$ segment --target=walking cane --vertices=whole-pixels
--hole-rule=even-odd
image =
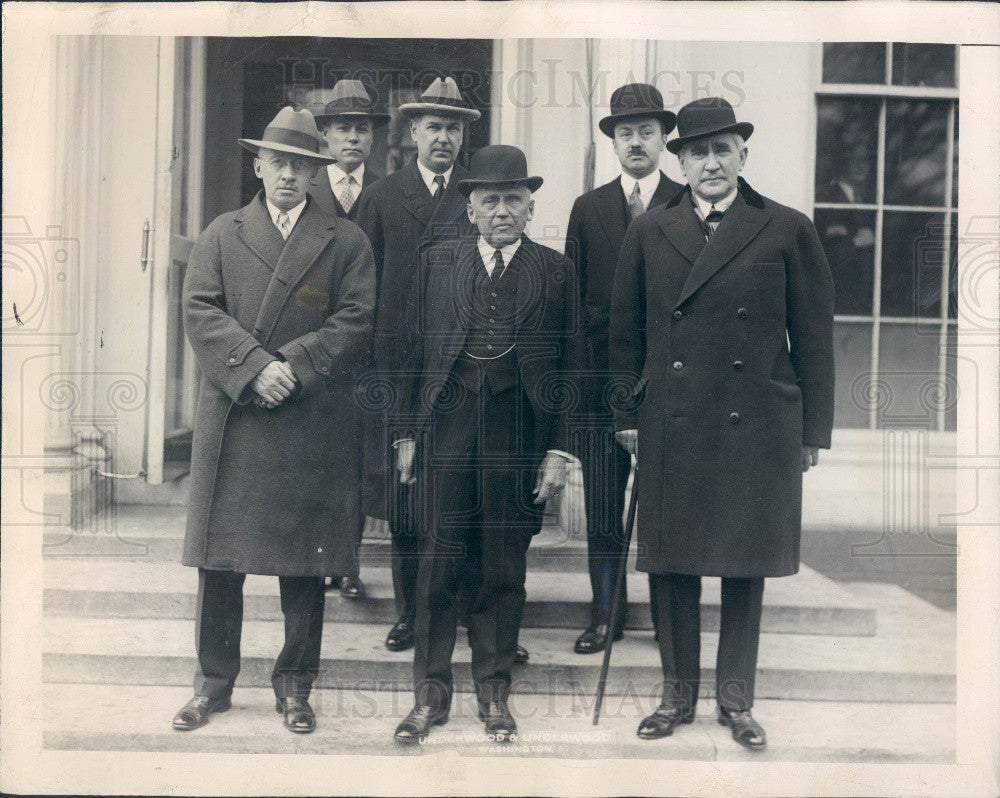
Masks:
[[[593,725],[598,725],[606,684],[615,632],[615,628],[620,608],[622,594],[626,576],[628,555],[635,521],[638,494],[637,463],[633,473],[633,484],[626,519],[624,540],[616,579],[610,619],[602,666],[599,677],[593,719]]]

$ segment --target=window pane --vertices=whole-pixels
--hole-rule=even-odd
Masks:
[[[820,97],[818,101],[817,120],[816,202],[875,203],[879,99],[851,99]]]
[[[873,308],[874,254],[875,233],[875,211],[828,209],[818,208],[815,212],[815,223],[832,270],[835,284],[835,314],[872,316]]]
[[[897,205],[943,206],[945,202],[944,190],[947,147],[948,102],[892,100],[887,102],[885,181],[885,204]]]
[[[956,46],[949,44],[918,44],[894,43],[892,51],[892,85],[906,86],[955,87],[956,59]]]
[[[952,195],[951,202],[953,207],[958,208],[958,188],[959,166],[959,111],[957,103],[955,104],[954,119],[953,163],[952,166]]]
[[[912,427],[936,429],[937,410],[953,400],[953,386],[946,385],[939,371],[939,338],[940,326],[936,324],[917,325],[905,324],[881,324],[879,347],[879,380],[878,427]]]
[[[865,323],[836,322],[834,328],[834,349],[836,376],[835,387],[835,427],[868,428],[868,414],[871,360],[872,324]]]
[[[881,287],[881,312],[883,316],[908,317],[937,317],[940,313],[941,285],[941,272],[944,262],[944,219],[943,214],[903,212],[886,212],[884,216]]]
[[[848,83],[879,84],[885,83],[886,75],[886,43],[826,43],[823,47],[823,83]]]

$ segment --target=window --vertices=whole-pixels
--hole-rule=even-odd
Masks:
[[[956,264],[958,131],[957,46],[895,43],[824,43],[818,92],[814,218],[836,282],[835,341],[838,375],[836,426],[876,428],[905,426],[954,431],[957,388],[953,350],[956,323],[955,274]]]

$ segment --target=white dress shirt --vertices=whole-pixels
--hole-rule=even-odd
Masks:
[[[425,184],[432,195],[435,193],[436,189],[434,178],[441,174],[444,178],[444,185],[446,189],[449,184],[451,176],[454,166],[449,167],[449,169],[442,173],[436,173],[424,166],[419,160],[416,161],[418,169]]]
[[[659,184],[661,177],[660,169],[656,169],[648,175],[637,180],[629,175],[623,173],[620,177],[621,186],[627,203],[629,200],[637,182],[639,186],[639,195],[644,209],[648,209],[651,200]]]
[[[358,192],[360,192],[364,177],[365,164],[361,163],[353,172],[347,173],[337,164],[331,164],[327,166],[327,173],[331,188],[335,196],[339,198],[344,188],[348,186],[348,175],[353,176],[356,182]]]
[[[736,199],[738,191],[738,188],[733,188],[731,192],[724,198],[713,203],[703,199],[693,192],[692,195],[695,201],[695,208],[702,221],[704,221],[713,208],[721,213],[725,213]]]
[[[271,220],[280,231],[278,224],[278,218],[281,213],[287,213],[289,220],[289,235],[294,228],[306,205],[305,199],[293,208],[287,211],[283,211],[272,203],[270,199],[266,199],[266,204]]]
[[[478,249],[488,274],[492,278],[495,265],[494,259],[497,248],[488,243],[481,234],[478,239]],[[521,239],[519,238],[512,243],[500,248],[501,255],[505,269],[509,265],[510,261],[521,245]],[[502,275],[496,275],[498,279]]]

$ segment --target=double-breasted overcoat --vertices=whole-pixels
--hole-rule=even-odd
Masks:
[[[374,266],[368,239],[352,222],[326,215],[310,200],[286,242],[269,217],[262,191],[243,209],[217,217],[202,234],[191,252],[184,288],[183,306],[186,331],[202,374],[193,445],[190,500],[183,558],[184,565],[278,576],[318,576],[355,573],[354,548],[361,518],[358,486],[361,474],[358,410],[353,393],[353,369],[370,336],[374,294]],[[253,405],[251,383],[264,366],[279,357],[289,362],[302,388],[277,408],[269,410]]]
[[[615,279],[611,312],[610,357],[612,370],[633,375],[632,396],[620,397],[615,427],[638,429],[639,500],[638,528],[639,570],[734,577],[763,577],[795,574],[799,566],[803,445],[829,448],[833,417],[834,362],[832,348],[833,288],[831,273],[812,222],[801,213],[759,195],[740,178],[738,196],[709,241],[695,212],[690,190],[633,221],[626,234]]]

